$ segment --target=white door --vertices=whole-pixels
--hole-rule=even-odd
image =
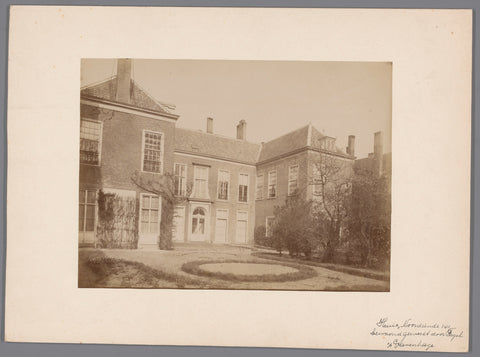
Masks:
[[[206,209],[202,207],[197,207],[193,209],[191,220],[191,234],[190,236],[192,241],[206,241],[207,235],[207,224],[208,222]]]
[[[226,241],[228,222],[228,210],[220,209],[218,209],[217,212],[216,217],[215,238],[215,243],[225,243]]]
[[[96,202],[96,190],[80,190],[79,193],[79,244],[87,244],[89,245],[94,244],[95,240]]]
[[[247,234],[248,212],[244,211],[238,211],[237,214],[236,235],[236,243],[240,243],[242,244],[247,242]]]
[[[175,207],[174,212],[174,229],[173,240],[177,242],[183,242],[184,240],[185,226],[185,207],[181,206],[177,207]]]
[[[139,245],[156,245],[158,241],[160,230],[160,200],[159,196],[150,194],[141,194],[140,203],[140,220]]]

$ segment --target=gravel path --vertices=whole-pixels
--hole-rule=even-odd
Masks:
[[[208,261],[225,259],[266,262],[270,262],[274,265],[277,261],[251,256],[252,250],[241,247],[206,245],[208,246],[180,246],[171,251],[149,250],[141,250],[108,249],[100,250],[107,256],[132,261],[140,262],[155,269],[177,274],[196,279],[201,283],[209,282],[209,286],[220,289],[244,289],[273,290],[321,290],[388,291],[390,286],[388,282],[352,275],[319,267],[311,267],[317,272],[317,276],[299,281],[279,282],[233,282],[210,278],[201,277],[183,272],[180,267],[187,262],[197,260],[203,260]]]

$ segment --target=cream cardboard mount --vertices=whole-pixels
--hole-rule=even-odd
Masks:
[[[8,177],[5,339],[14,342],[43,342],[284,347],[463,352],[469,349],[470,149],[472,44],[472,10],[175,8],[12,6],[10,14],[8,93]],[[77,285],[78,267],[79,83],[81,58],[207,59],[242,60],[391,62],[393,70],[392,99],[392,183],[391,278],[389,292],[360,292],[145,289],[80,289]]]

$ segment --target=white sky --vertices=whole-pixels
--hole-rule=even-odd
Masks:
[[[230,61],[196,60],[135,60],[133,62],[133,77],[140,86],[158,101],[176,105],[174,113],[180,115],[177,125],[181,127],[206,130],[206,116],[214,117],[214,132],[231,137],[236,136],[236,125],[241,118],[247,121],[247,139],[256,142],[268,141],[311,122],[319,130],[325,134],[337,138],[337,146],[344,148],[347,142],[347,137],[352,134],[356,136],[356,156],[361,158],[373,151],[373,132],[384,131],[384,152],[391,152],[392,68],[390,63],[369,62]],[[89,59],[82,61],[81,87],[99,81],[116,74],[116,61],[112,59]]]

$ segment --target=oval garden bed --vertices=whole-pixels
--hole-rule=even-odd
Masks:
[[[224,260],[210,261],[203,260],[199,261],[194,261],[183,264],[182,269],[184,272],[200,276],[232,281],[253,282],[279,282],[300,280],[310,278],[317,275],[314,269],[310,267],[298,264],[278,262],[242,261],[236,260]]]

